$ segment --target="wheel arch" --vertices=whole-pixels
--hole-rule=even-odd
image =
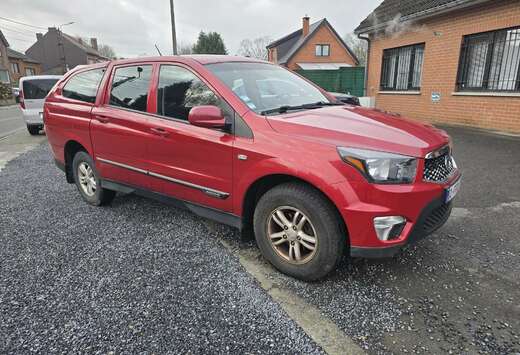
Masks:
[[[347,243],[349,244],[348,228],[337,206],[331,198],[321,189],[314,184],[304,179],[293,175],[280,173],[263,176],[254,181],[247,189],[242,202],[242,236],[246,239],[252,239],[254,235],[253,228],[253,217],[256,206],[261,196],[271,189],[283,183],[294,182],[306,185],[318,191],[331,205],[340,221]]]
[[[72,169],[72,165],[73,159],[76,153],[80,151],[83,151],[90,155],[90,154],[87,148],[76,140],[72,139],[65,144],[64,149],[64,158],[66,178],[68,183],[74,183],[74,175]]]

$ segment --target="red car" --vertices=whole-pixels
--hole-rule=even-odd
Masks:
[[[452,200],[460,187],[461,175],[452,156],[450,140],[445,132],[428,125],[370,109],[342,104],[317,87],[292,72],[272,64],[247,58],[223,56],[185,56],[123,60],[83,67],[66,74],[46,99],[44,110],[45,129],[57,164],[65,173],[68,182],[76,184],[83,199],[93,205],[108,205],[118,192],[134,192],[185,207],[197,214],[241,229],[243,233],[254,233],[258,245],[266,259],[282,272],[304,280],[319,279],[333,270],[344,253],[354,257],[387,257],[396,254],[403,246],[431,233],[445,223],[451,212]]]

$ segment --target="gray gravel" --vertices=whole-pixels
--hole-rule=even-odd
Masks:
[[[178,353],[320,353],[321,349],[286,315],[243,269],[236,258],[209,236],[203,222],[192,214],[131,195],[117,197],[111,207],[97,209],[82,202],[74,186],[66,184],[63,174],[53,166],[49,150],[45,144],[13,161],[0,174],[0,349],[0,353],[41,352],[101,352],[132,353],[144,351],[151,353],[173,352]]]

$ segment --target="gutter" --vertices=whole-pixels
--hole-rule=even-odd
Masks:
[[[368,72],[369,66],[370,52],[371,42],[369,37],[362,37],[361,33],[360,32],[357,36],[358,39],[363,40],[367,42],[367,49],[365,66],[364,75],[364,96],[368,96]]]
[[[489,0],[456,0],[456,1],[442,5],[419,12],[406,16],[402,16],[399,20],[399,22],[403,22],[411,20],[418,20],[427,18],[443,14],[452,11],[461,9],[466,8],[470,6],[477,5],[491,1]],[[355,30],[354,33],[359,35],[363,33],[368,33],[376,31],[380,29],[386,28],[390,21],[385,22],[374,26],[368,27],[359,31]]]

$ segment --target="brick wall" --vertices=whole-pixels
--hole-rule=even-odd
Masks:
[[[462,38],[464,35],[511,27],[520,26],[520,0],[496,0],[489,4],[454,12],[412,25],[403,33],[372,37],[367,88],[368,95],[376,98],[376,108],[399,113],[414,119],[432,122],[472,126],[516,133],[520,133],[520,94],[513,96],[454,96]],[[391,48],[425,42],[425,51],[420,95],[380,94],[379,89],[383,49]],[[437,92],[441,94],[440,102],[434,103],[431,99],[431,92]]]
[[[13,72],[10,64],[10,66],[9,66],[11,78],[12,83],[18,83],[20,78],[24,76],[27,76],[26,69],[28,68],[32,68],[35,72],[34,76],[35,75],[40,75],[42,72],[42,68],[40,64],[30,62],[26,62],[20,59],[10,58],[9,59],[10,63],[17,63],[19,68],[19,72],[17,73]]]
[[[299,68],[296,63],[321,63],[326,62],[341,63],[346,63],[355,66],[356,64],[354,60],[332,32],[327,26],[323,26],[317,30],[304,46],[295,54],[287,64],[287,67],[292,70],[300,69]],[[315,48],[316,44],[330,44],[330,55],[326,57],[319,57],[315,55]]]

